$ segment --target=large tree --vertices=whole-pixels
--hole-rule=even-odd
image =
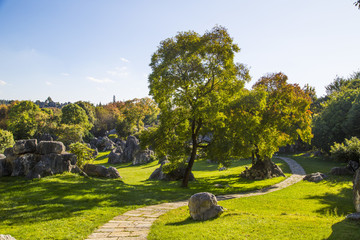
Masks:
[[[232,101],[243,87],[245,81],[249,80],[248,70],[244,65],[234,63],[234,54],[240,50],[237,44],[235,44],[225,28],[217,26],[203,35],[192,31],[179,33],[174,37],[163,40],[151,59],[152,72],[149,78],[149,85],[150,93],[160,109],[160,126],[152,132],[152,143],[156,150],[168,155],[170,160],[185,159],[189,157],[182,186],[187,187],[191,170],[199,148],[205,151],[208,144],[201,136],[214,132],[214,129],[222,125],[223,115],[222,111],[227,104]]]
[[[281,175],[281,171],[271,160],[273,154],[279,150],[279,147],[294,143],[299,138],[309,143],[312,136],[311,131],[311,113],[309,109],[311,101],[309,95],[302,90],[297,84],[291,84],[287,83],[287,76],[281,73],[275,73],[263,77],[254,85],[252,90],[243,90],[240,96],[228,106],[225,122],[227,126],[217,130],[223,135],[217,134],[222,137],[214,138],[210,148],[211,155],[221,161],[221,157],[253,157],[252,166],[244,175],[251,178],[268,178]]]

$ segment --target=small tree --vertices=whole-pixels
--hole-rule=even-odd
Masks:
[[[0,153],[3,153],[6,148],[12,147],[15,142],[14,141],[13,134],[11,132],[1,129],[0,130]]]
[[[85,164],[92,162],[94,159],[93,155],[94,151],[94,150],[88,147],[86,146],[88,145],[78,142],[70,144],[69,149],[70,147],[70,152],[76,155],[77,157],[77,165],[81,168],[83,168]]]

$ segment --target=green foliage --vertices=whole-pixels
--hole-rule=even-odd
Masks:
[[[121,119],[119,118],[117,121],[116,126],[116,130],[120,137],[123,137],[121,138],[125,139],[135,131],[134,129],[135,125],[133,125],[126,119],[125,118]]]
[[[162,41],[157,51],[153,54],[150,65],[152,69],[149,81],[150,94],[161,109],[159,118],[160,126],[152,130],[150,134],[154,137],[148,144],[152,144],[155,148],[156,152],[160,151],[160,154],[166,154],[175,158],[187,155],[191,156],[185,177],[182,185],[187,186],[187,180],[198,149],[206,147],[207,143],[201,141],[199,137],[207,134],[220,125],[223,116],[221,112],[226,104],[230,102],[244,86],[244,82],[250,79],[247,68],[243,65],[234,63],[234,54],[240,50],[229,35],[225,28],[217,26],[202,36],[192,31],[179,33],[174,37]],[[146,135],[150,135],[147,131]]]
[[[84,165],[93,161],[94,159],[93,155],[94,151],[93,149],[89,148],[86,144],[78,142],[69,144],[70,152],[76,155],[77,157],[77,162],[76,164],[81,168],[83,168]]]
[[[13,134],[15,139],[28,139],[33,137],[36,133],[39,127],[39,125],[45,116],[41,111],[39,107],[30,101],[22,101],[12,106],[9,112],[9,116],[7,124],[9,129]]]
[[[0,130],[0,153],[3,153],[6,148],[12,147],[15,142],[14,141],[13,134],[11,132],[1,129]]]
[[[309,142],[312,136],[311,131],[311,113],[309,110],[311,101],[309,97],[298,85],[287,83],[287,76],[281,73],[277,73],[262,77],[254,86],[252,91],[244,90],[240,92],[238,98],[232,101],[227,107],[224,119],[219,122],[224,126],[215,129],[215,134],[209,149],[208,158],[216,160],[223,158],[230,158],[234,156],[248,157],[255,156],[260,161],[271,158],[276,151],[282,146],[293,143],[300,138],[305,142]]]
[[[84,137],[87,132],[81,125],[74,125],[62,124],[57,130],[57,132],[58,140],[62,142],[67,146],[71,144],[71,143],[82,142]]]
[[[324,108],[318,115],[314,117],[313,126],[314,139],[313,140],[313,145],[327,152],[330,152],[330,146],[335,142],[343,142],[345,138],[349,139],[353,136],[360,137],[360,125],[359,121],[360,113],[360,89],[343,88],[342,91],[334,93],[328,101],[324,104]]]
[[[111,139],[115,139],[118,138],[118,135],[116,134],[111,134],[107,136]]]
[[[347,139],[342,143],[336,143],[332,146],[330,151],[331,155],[335,160],[343,162],[355,161],[358,162],[360,161],[360,140],[356,137],[352,137],[351,139]]]
[[[62,117],[61,122],[62,124],[75,125],[79,125],[83,128],[87,130],[90,130],[92,126],[89,122],[88,117],[85,110],[78,105],[76,104],[68,104],[62,108]]]
[[[92,127],[94,125],[95,121],[95,109],[94,105],[89,102],[79,101],[74,103],[79,106],[84,110],[85,110],[86,114],[88,118],[89,123],[91,126]]]

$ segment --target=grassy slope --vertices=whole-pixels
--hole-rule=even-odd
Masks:
[[[218,172],[216,164],[209,164],[204,161],[197,162],[194,167],[194,174],[197,180],[190,183],[189,189],[179,188],[179,182],[148,181],[146,180],[158,165],[155,162],[139,166],[131,166],[127,164],[116,165],[124,181],[119,180],[87,178],[72,174],[64,174],[31,181],[22,178],[6,177],[0,178],[0,234],[10,234],[18,239],[84,239],[97,227],[123,212],[146,205],[186,199],[196,192],[209,191],[215,194],[222,194],[253,190],[265,187],[283,180],[283,178],[279,178],[262,181],[250,181],[240,180],[238,176],[245,166],[249,166],[250,161],[237,161],[229,170]],[[95,163],[106,165],[107,160],[106,153],[101,153]],[[213,186],[218,183],[231,186],[227,188],[217,188]],[[287,165],[280,162],[281,166],[289,173]]]
[[[319,183],[301,182],[285,189],[267,195],[224,201],[218,203],[228,210],[219,218],[203,222],[196,222],[189,218],[188,209],[184,207],[170,212],[164,215],[153,225],[149,239],[360,239],[360,223],[346,220],[345,216],[354,211],[352,200],[352,188],[351,177],[340,177],[330,176],[327,180]],[[325,161],[320,158],[307,158],[299,156],[290,156],[301,164],[307,172],[327,172],[334,166],[340,165],[333,162]]]

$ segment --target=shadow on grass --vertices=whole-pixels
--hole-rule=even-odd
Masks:
[[[333,225],[332,226],[332,234],[326,239],[331,240],[345,239],[348,240],[358,240],[360,237],[360,222],[346,219]]]
[[[337,193],[328,193],[321,195],[314,195],[307,198],[308,199],[313,199],[317,200],[326,207],[318,209],[316,212],[322,215],[329,216],[329,215],[334,216],[344,216],[354,211],[354,209],[352,199],[353,193],[351,188],[343,188]],[[335,186],[337,182],[342,181],[346,181],[341,178],[337,178],[330,181],[329,182],[329,187]],[[317,183],[320,184],[322,183]]]

